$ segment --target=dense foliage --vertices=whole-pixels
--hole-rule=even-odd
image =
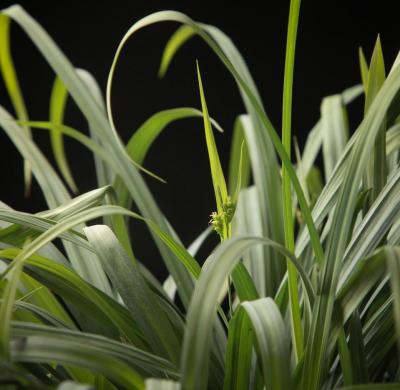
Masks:
[[[44,30],[19,5],[4,9],[0,16],[0,68],[14,111],[14,117],[0,106],[0,125],[24,159],[25,186],[29,188],[33,176],[40,186],[49,209],[36,214],[25,213],[0,203],[0,383],[4,388],[53,389],[207,389],[389,389],[400,388],[399,350],[400,346],[400,180],[399,158],[400,138],[400,67],[397,60],[386,75],[379,37],[369,64],[360,50],[361,84],[322,100],[320,120],[310,132],[303,150],[294,144],[295,156],[291,157],[292,88],[299,1],[293,0],[290,5],[282,110],[281,138],[269,120],[245,61],[227,36],[215,27],[196,22],[181,13],[170,11],[154,13],[134,24],[121,41],[110,69],[105,102],[96,82],[88,72],[74,67]],[[197,68],[201,110],[186,107],[166,110],[151,116],[133,135],[125,146],[115,130],[110,96],[115,68],[126,41],[140,29],[165,20],[182,24],[169,40],[162,57],[160,75],[164,76],[177,50],[195,35],[205,41],[235,79],[247,112],[237,117],[233,131],[229,171],[225,179],[214,138],[213,129],[221,130],[217,122],[209,117],[199,64]],[[186,249],[154,200],[142,175],[156,176],[141,166],[152,143],[171,122],[194,116],[203,120],[216,206],[209,227]],[[49,121],[32,121],[28,116],[11,56],[9,30],[11,20],[20,25],[57,75],[51,92]],[[98,188],[72,198],[77,189],[62,142],[67,135],[86,146],[94,156]],[[161,285],[135,256],[135,240],[130,240],[129,223],[130,217],[146,223],[170,276]],[[90,136],[66,125],[63,120],[66,101],[71,97],[87,120]],[[54,169],[30,136],[35,129],[48,130],[58,170]],[[364,95],[364,118],[355,130],[348,127],[346,104]],[[209,234],[218,234],[221,241],[201,267],[195,256]],[[322,173],[314,162],[321,155],[323,163]],[[104,224],[90,225],[90,221],[101,218]],[[140,214],[130,211],[134,203]]]

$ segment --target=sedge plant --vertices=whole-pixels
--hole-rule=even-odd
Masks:
[[[247,65],[231,40],[219,28],[196,22],[178,11],[155,12],[132,25],[119,44],[110,69],[105,98],[91,73],[73,66],[44,29],[20,6],[9,7],[0,12],[0,71],[14,111],[10,113],[0,105],[0,125],[23,158],[25,187],[28,194],[33,177],[38,182],[49,209],[34,214],[18,211],[0,203],[0,382],[4,389],[268,389],[400,389],[400,177],[399,160],[400,138],[400,67],[398,58],[386,73],[379,37],[369,62],[360,49],[361,83],[322,100],[320,119],[310,131],[303,150],[292,144],[292,96],[296,39],[301,0],[291,0],[283,88],[282,123],[275,128],[268,117]],[[138,30],[162,22],[174,22],[180,25],[167,42],[161,61],[159,74],[164,77],[176,52],[195,36],[203,40],[219,59],[236,82],[246,110],[235,120],[228,173],[223,171],[213,133],[221,128],[208,111],[200,64],[196,64],[200,107],[171,108],[154,114],[133,133],[127,145],[122,142],[115,127],[111,97],[114,74],[124,45]],[[170,123],[190,117],[202,118],[215,200],[210,223],[187,249],[151,195],[143,175],[157,176],[141,167],[150,147]],[[22,28],[55,72],[48,120],[37,121],[29,118],[11,55],[10,22]],[[78,188],[64,148],[64,138],[69,136],[86,147],[93,155],[98,188],[76,196]],[[162,284],[146,269],[146,258],[139,260],[135,257],[135,240],[130,237],[129,220],[133,218],[146,225],[170,276]],[[71,127],[63,120],[67,99],[73,99],[88,122],[88,133]],[[48,130],[57,168],[52,167],[30,135],[38,129]],[[364,117],[355,130],[348,127],[347,104],[364,95]],[[196,254],[209,234],[218,234],[220,241],[201,266]],[[324,164],[318,167],[315,160],[321,155]],[[99,217],[103,223],[92,224]]]

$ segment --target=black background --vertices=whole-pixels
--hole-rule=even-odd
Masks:
[[[89,70],[96,78],[104,91],[111,60],[119,41],[131,24],[147,14],[164,9],[175,9],[186,13],[196,20],[216,25],[231,37],[245,58],[261,93],[267,112],[276,128],[280,129],[282,77],[289,1],[238,2],[170,1],[124,1],[120,0],[106,1],[55,1],[23,0],[19,3],[41,23],[63,50],[75,66]],[[357,48],[362,45],[369,59],[376,37],[380,32],[388,70],[400,47],[398,15],[396,1],[316,1],[304,0],[301,9],[295,70],[293,131],[302,144],[308,131],[318,118],[320,101],[326,95],[335,93],[360,82]],[[177,26],[173,24],[160,24],[139,32],[126,46],[117,69],[113,90],[113,110],[120,135],[126,141],[135,129],[152,114],[162,109],[184,106],[200,107],[195,70],[195,59],[199,59],[210,114],[226,129],[224,135],[216,135],[225,168],[229,149],[231,129],[236,115],[244,111],[233,81],[209,49],[198,39],[193,40],[178,53],[166,78],[160,81],[156,76],[163,46]],[[200,120],[185,120],[170,126],[159,138],[151,149],[144,166],[168,180],[166,185],[146,179],[162,209],[177,231],[184,243],[188,244],[207,225],[210,213],[214,207],[213,194],[202,124]],[[14,57],[30,116],[33,120],[47,120],[48,102],[53,76],[51,70],[21,30],[13,25],[12,32]],[[22,164],[17,152],[5,135],[1,134],[1,200],[18,209],[34,212],[46,208],[40,190],[35,184],[30,198],[24,199]],[[70,163],[81,192],[94,188],[96,184],[91,155],[74,142],[67,140],[66,145]],[[158,276],[163,273],[154,245],[142,226],[134,224],[132,238],[135,250]],[[83,131],[87,131],[85,122],[74,105],[69,101],[66,123]],[[34,137],[52,162],[47,134],[39,132]],[[362,102],[353,104],[351,117],[353,128],[360,119]],[[3,86],[0,82],[0,104],[12,109]],[[15,3],[0,0],[1,8]]]

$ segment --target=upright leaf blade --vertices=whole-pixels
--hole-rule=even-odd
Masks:
[[[292,100],[293,80],[296,42],[298,21],[300,9],[300,0],[291,0],[290,5],[289,17],[286,48],[282,110],[282,145],[289,159],[291,158],[291,142]],[[295,356],[297,361],[302,357],[304,348],[304,338],[302,326],[300,309],[296,270],[289,260],[287,263],[290,307],[292,327],[291,326]],[[284,200],[283,205],[285,245],[287,249],[292,253],[294,253],[295,244],[294,239],[294,223],[293,214],[292,191],[290,178],[285,164],[282,164],[282,195]]]
[[[227,188],[218,153],[216,146],[206,103],[200,71],[198,63],[197,64],[197,74],[202,108],[203,112],[205,134],[210,164],[211,173],[217,207],[218,212],[223,212],[223,204],[226,203],[228,195]]]
[[[372,158],[369,163],[369,168],[366,173],[365,177],[366,181],[365,185],[367,189],[372,189],[370,202],[374,201],[385,184],[386,182],[387,171],[386,162],[386,124],[382,123],[380,131],[375,141],[375,146]],[[365,107],[365,112],[367,112],[385,80],[385,66],[383,56],[381,43],[379,35],[378,35],[370,63],[368,74],[368,81],[366,90]]]
[[[363,50],[360,46],[358,51],[359,57],[360,72],[361,76],[361,79],[363,86],[365,92],[367,90],[368,80],[368,74],[369,70],[368,67]]]
[[[400,252],[399,248],[387,249],[387,264],[389,272],[390,278],[390,283],[391,289],[393,296],[393,312],[396,334],[397,336],[398,352],[400,356]]]
[[[345,114],[345,110],[343,106],[341,95],[335,95],[324,98],[321,107],[321,120],[323,139],[323,149],[325,176],[326,180],[328,180],[332,173],[346,145],[348,137],[348,132],[347,119]]]
[[[226,352],[226,362],[224,380],[224,390],[237,390],[249,388],[251,371],[252,356],[254,337],[251,325],[250,320],[243,310],[237,310],[229,323],[228,336],[228,340]]]
[[[355,142],[351,151],[351,155],[334,213],[327,245],[326,256],[322,273],[320,292],[324,292],[318,296],[314,307],[313,320],[311,328],[310,348],[307,349],[306,354],[304,370],[303,386],[310,389],[318,389],[322,382],[326,368],[326,350],[328,341],[333,305],[334,292],[337,286],[341,260],[348,241],[354,212],[358,199],[358,187],[376,137],[385,119],[386,114],[400,87],[400,70],[397,66],[383,84],[360,126],[359,136]]]

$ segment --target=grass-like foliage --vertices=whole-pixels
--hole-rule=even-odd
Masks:
[[[33,215],[0,204],[0,387],[7,389],[238,389],[400,389],[400,177],[399,160],[400,138],[400,67],[397,60],[386,74],[379,37],[370,60],[360,51],[361,84],[322,100],[321,118],[309,134],[303,150],[291,143],[292,93],[296,39],[300,0],[292,0],[289,14],[282,108],[282,124],[275,128],[269,120],[246,64],[231,40],[216,27],[196,22],[181,13],[169,11],[154,13],[133,24],[120,43],[110,68],[105,99],[90,73],[74,67],[42,27],[18,5],[2,10],[0,16],[0,71],[14,109],[12,115],[0,106],[0,125],[24,159],[24,175],[27,194],[33,178],[38,182],[49,209]],[[169,40],[161,59],[160,76],[164,76],[177,50],[195,35],[204,41],[218,57],[237,84],[246,112],[238,116],[233,130],[229,172],[223,173],[213,132],[221,129],[208,113],[201,63],[197,65],[199,108],[172,108],[152,115],[123,145],[114,126],[111,95],[114,74],[125,43],[140,29],[162,21],[181,24]],[[189,248],[185,248],[157,205],[142,176],[150,173],[141,166],[151,145],[171,122],[194,116],[203,121],[215,202],[210,223]],[[11,56],[9,29],[11,21],[19,25],[51,66],[56,76],[50,98],[49,120],[37,121],[29,118]],[[98,189],[76,196],[77,187],[62,143],[66,135],[82,143],[94,156]],[[170,275],[162,285],[146,270],[146,258],[135,258],[135,240],[130,240],[129,219],[134,218],[146,225]],[[66,100],[72,98],[86,119],[90,136],[63,123]],[[37,129],[48,130],[58,170],[54,169],[30,136]],[[364,117],[356,129],[350,129],[346,111],[349,102],[364,95]],[[196,258],[196,252],[213,229],[221,241],[201,267]],[[318,168],[314,162],[320,154],[324,165]],[[104,224],[89,224],[100,217]],[[138,214],[129,210],[135,204]]]

